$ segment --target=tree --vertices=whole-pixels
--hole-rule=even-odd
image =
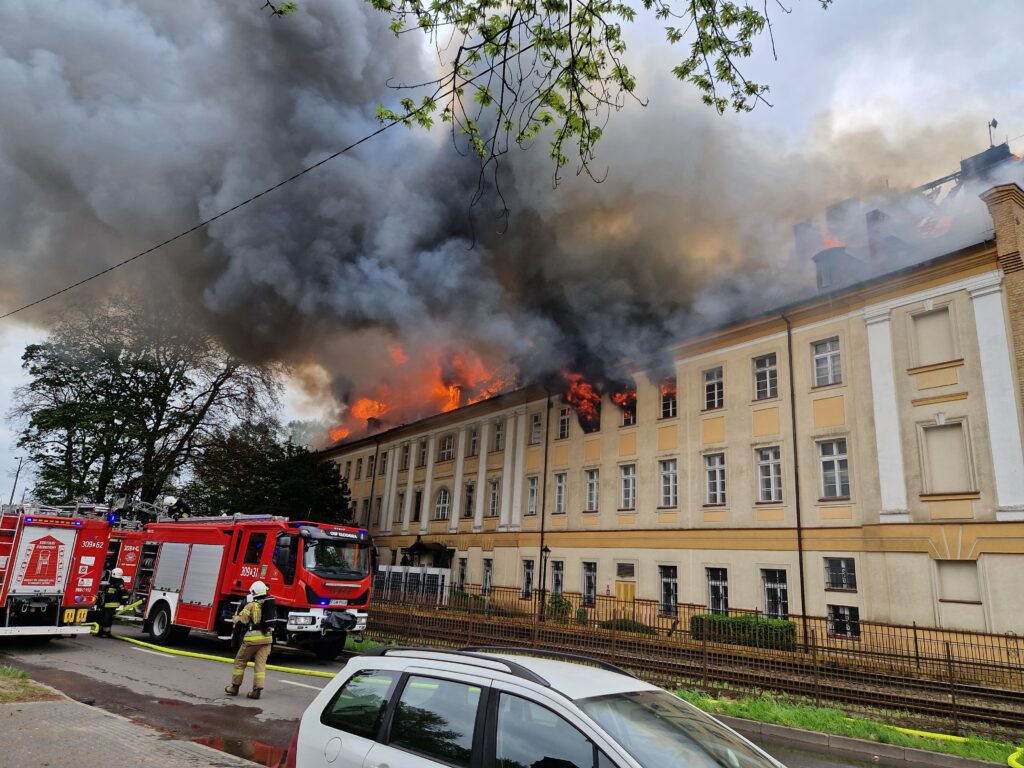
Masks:
[[[275,403],[280,386],[275,369],[251,366],[223,349],[212,336],[194,327],[179,310],[110,302],[94,312],[70,310],[43,343],[27,346],[22,363],[31,381],[16,391],[10,418],[21,425],[18,446],[26,450],[37,470],[36,497],[51,504],[79,500],[107,502],[115,489],[136,494],[150,504],[179,476],[201,445],[233,423],[266,414]]]
[[[206,445],[193,463],[192,475],[183,492],[194,512],[201,515],[232,514],[284,514],[292,518],[333,523],[348,523],[352,517],[351,494],[335,463],[288,441],[280,442],[278,425],[270,421],[238,424]]]

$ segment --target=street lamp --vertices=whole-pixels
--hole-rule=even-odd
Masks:
[[[542,622],[545,618],[544,611],[546,600],[546,588],[547,560],[552,550],[546,545],[540,549],[541,555],[540,565],[541,569],[541,577],[540,598],[538,608],[539,617]]]

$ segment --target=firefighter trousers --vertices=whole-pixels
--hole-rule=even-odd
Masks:
[[[97,634],[100,636],[109,636],[117,609],[116,607],[103,607],[100,611],[98,625],[99,625]]]
[[[266,665],[273,643],[256,644],[247,642],[243,642],[238,651],[235,660],[232,677],[232,686],[242,686],[245,670],[249,661],[254,661],[254,672],[253,689],[263,689],[266,676]]]

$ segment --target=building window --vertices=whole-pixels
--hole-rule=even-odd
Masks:
[[[559,409],[559,413],[557,439],[567,439],[569,435],[570,419],[570,410],[567,406]]]
[[[586,502],[585,511],[590,512],[597,511],[599,506],[599,469],[595,468],[585,470],[586,486]]]
[[[483,574],[481,592],[485,595],[489,595],[491,591],[493,568],[493,560],[489,558],[485,558],[483,561]]]
[[[500,487],[500,481],[496,478],[490,480],[489,491],[488,517],[497,517],[499,513]]]
[[[346,480],[351,477],[352,461],[347,461],[345,467],[344,477]]]
[[[676,507],[678,503],[678,460],[674,458],[659,460],[659,470],[661,482],[661,507]]]
[[[662,419],[673,418],[677,416],[677,382],[675,378],[666,378],[660,386],[660,410]]]
[[[363,459],[359,458],[356,462],[356,466],[355,479],[360,480],[362,476],[363,463]]]
[[[770,447],[757,449],[756,453],[759,483],[758,498],[759,502],[782,502],[781,471],[781,449],[777,446]]]
[[[726,502],[725,457],[723,453],[705,455],[706,487],[706,505],[724,505]]]
[[[724,374],[722,366],[713,368],[703,372],[705,395],[705,410],[712,410],[722,408],[724,403]]]
[[[564,561],[551,561],[551,591],[552,595],[562,595],[564,588]]]
[[[371,478],[374,473],[376,457],[372,455],[367,458],[367,478]]]
[[[632,426],[636,424],[636,402],[634,398],[621,408],[622,415],[621,426]]]
[[[819,449],[823,499],[849,499],[850,493],[846,439],[833,440],[819,442]]]
[[[754,359],[755,399],[760,400],[772,398],[778,396],[777,368],[777,361],[775,352]]]
[[[491,451],[496,452],[503,451],[505,446],[505,422],[500,420],[494,423],[494,427]]]
[[[418,489],[415,491],[412,514],[412,522],[419,522],[421,519],[423,496],[423,489]]]
[[[460,557],[458,561],[457,589],[460,591],[464,591],[466,586],[468,562],[466,557]]]
[[[777,569],[762,569],[762,583],[764,594],[764,614],[771,618],[783,619],[788,617],[788,597],[787,574],[785,570]]]
[[[678,616],[678,591],[677,570],[677,566],[659,566],[660,590],[660,613],[669,616]]]
[[[391,452],[386,452],[381,455],[381,459],[379,468],[378,473],[381,477],[385,475],[388,461],[389,453]]]
[[[474,492],[475,488],[474,484],[470,482],[465,484],[465,504],[462,513],[462,518],[470,518],[474,516]]]
[[[555,473],[555,497],[554,514],[563,514],[566,512],[567,496],[567,473]]]
[[[582,562],[582,587],[581,602],[584,607],[592,607],[596,604],[597,584],[597,562]]]
[[[531,414],[531,430],[529,443],[532,445],[540,444],[541,440],[542,414],[538,413]]]
[[[621,509],[626,510],[631,510],[635,509],[636,503],[636,464],[628,464],[620,466],[621,492]]]
[[[833,605],[827,605],[827,630],[829,635],[840,637],[859,639],[861,635],[859,620],[859,609],[853,606]]]
[[[824,558],[825,576],[826,589],[835,590],[856,591],[857,587],[855,560],[851,558]]]
[[[467,450],[467,457],[477,456],[478,452],[479,432],[476,427],[470,429],[469,434],[469,438]]]
[[[419,443],[417,461],[417,467],[424,467],[427,462],[427,454],[428,442],[426,439],[422,439]]]
[[[400,466],[401,470],[405,471],[409,469],[411,448],[408,443],[402,446],[401,458],[401,462]]]
[[[534,516],[537,514],[538,488],[539,480],[537,476],[531,476],[527,478],[527,505],[526,516]]]
[[[958,421],[920,427],[923,464],[923,492],[929,494],[956,493],[973,492],[974,488],[965,431],[963,422]]]
[[[397,494],[397,506],[398,514],[399,518],[404,519],[404,511],[405,499],[406,495],[405,491],[399,491]]]
[[[839,337],[833,337],[822,341],[814,342],[812,346],[813,355],[814,375],[815,386],[819,387],[841,383],[842,379],[841,370],[841,359],[839,341]]]
[[[440,438],[439,443],[439,461],[443,462],[454,460],[454,435],[448,434]]]
[[[917,367],[950,361],[957,358],[955,339],[948,306],[931,311],[911,315],[914,361]]]
[[[370,506],[370,498],[366,498],[362,500],[361,507],[360,520],[365,524],[369,524]]]
[[[450,513],[450,507],[451,499],[449,490],[443,487],[438,490],[435,501],[434,513],[433,520],[448,520]]]
[[[534,560],[530,559],[526,559],[522,561],[523,570],[522,575],[522,588],[521,597],[525,599],[532,597],[534,572]]]
[[[708,587],[708,611],[713,614],[724,615],[728,614],[728,579],[727,568],[707,568],[706,572]]]
[[[377,496],[374,501],[373,526],[379,527],[381,522],[382,504],[383,500],[381,496]]]

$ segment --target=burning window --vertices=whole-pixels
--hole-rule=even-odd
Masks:
[[[564,401],[576,412],[580,425],[586,435],[600,430],[601,408],[601,397],[593,385],[580,374],[563,370],[562,375],[567,388],[563,396]]]
[[[754,359],[755,399],[762,400],[776,397],[778,393],[777,372],[777,360],[775,352]]]
[[[439,458],[439,462],[450,461],[454,459],[454,436],[450,434],[440,437]]]
[[[564,407],[559,409],[557,440],[567,439],[569,435],[570,419],[570,408]]]
[[[531,421],[530,444],[533,445],[539,444],[541,440],[542,414],[538,413],[531,414]]]
[[[661,419],[677,417],[677,383],[675,378],[666,378],[661,383],[659,389],[661,404]]]
[[[610,396],[611,401],[621,409],[621,426],[631,426],[636,424],[636,390],[629,387],[625,387],[613,393]]]
[[[842,383],[840,345],[838,336],[825,340],[812,343],[815,386],[819,387]]]
[[[555,495],[554,514],[565,514],[567,503],[567,473],[555,473]]]
[[[706,487],[706,505],[724,505],[726,501],[725,468],[725,453],[720,453],[705,455]]]
[[[705,391],[705,410],[712,410],[722,408],[724,404],[724,372],[721,366],[716,367],[705,371],[703,375]]]
[[[585,512],[596,512],[599,508],[600,482],[600,471],[596,468],[585,470],[586,486],[586,501]]]

